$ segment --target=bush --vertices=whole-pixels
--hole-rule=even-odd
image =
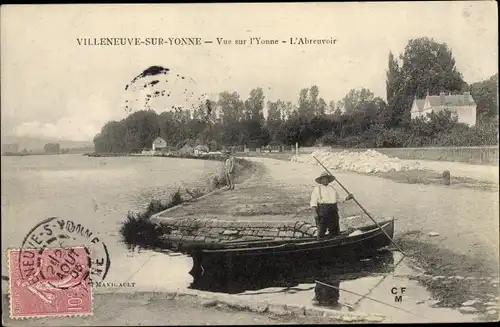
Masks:
[[[269,145],[272,146],[279,146],[283,145],[283,142],[280,140],[273,140],[269,142]]]
[[[126,244],[130,249],[134,246],[139,246],[145,248],[153,248],[157,243],[159,238],[162,233],[158,227],[150,221],[150,217],[147,213],[137,214],[129,212],[125,220],[122,224],[119,230],[122,242]]]
[[[179,189],[171,195],[169,202],[164,204],[160,201],[155,199],[151,200],[146,210],[141,213],[128,212],[126,219],[122,223],[119,229],[119,233],[121,237],[122,242],[130,247],[135,246],[139,246],[145,248],[150,248],[156,245],[159,237],[162,233],[155,224],[152,223],[150,219],[152,215],[160,212],[180,204],[184,201],[183,200]]]
[[[339,141],[339,138],[335,132],[331,132],[327,134],[320,137],[318,143],[329,146],[337,145]]]
[[[227,179],[225,175],[222,175],[218,176],[214,176],[212,180],[212,187],[215,189],[224,187],[228,185],[228,183]]]

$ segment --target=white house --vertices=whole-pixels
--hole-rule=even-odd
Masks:
[[[411,118],[413,119],[419,117],[426,117],[429,112],[438,112],[447,109],[458,118],[458,122],[473,126],[476,124],[476,110],[477,106],[469,91],[465,92],[461,95],[452,95],[450,94],[446,95],[443,91],[437,96],[430,96],[428,93],[425,99],[414,99],[411,110]]]
[[[155,151],[161,151],[161,150],[166,148],[167,147],[167,143],[166,142],[163,138],[159,137],[158,137],[153,141],[152,146],[152,150]]]

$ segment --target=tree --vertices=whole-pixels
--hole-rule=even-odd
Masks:
[[[401,66],[396,62],[391,52],[389,55],[389,66],[386,83],[389,108],[391,115],[390,125],[395,126],[403,125],[406,126],[410,123],[410,111],[413,100],[415,96],[422,98],[428,93],[436,95],[442,92],[454,92],[462,89],[465,83],[460,73],[455,66],[455,60],[452,54],[446,43],[438,43],[432,39],[425,37],[409,40],[404,52],[400,54]]]
[[[339,106],[343,107],[345,114],[352,114],[359,110],[362,104],[369,102],[374,100],[374,94],[368,89],[363,88],[360,90],[351,89],[343,98],[340,102]]]
[[[241,121],[244,117],[244,109],[245,109],[243,101],[240,100],[240,95],[236,92],[231,92],[226,91],[219,94],[219,98],[217,102],[217,106],[221,113],[221,117],[222,121],[230,122],[234,122]]]
[[[327,112],[328,114],[333,115],[337,109],[337,106],[335,101],[333,100],[329,102]]]
[[[245,102],[245,117],[247,120],[258,121],[262,121],[264,118],[263,114],[264,102],[265,99],[262,88],[251,89],[249,97]]]
[[[279,130],[281,123],[281,114],[280,109],[285,105],[280,99],[276,102],[268,101],[267,105],[268,111],[267,121],[266,125],[269,132],[269,136],[271,140],[275,140],[278,136]]]
[[[498,73],[489,78],[489,79],[471,84],[467,89],[469,90],[477,106],[477,115],[480,120],[498,115],[498,98],[497,94],[498,86]]]
[[[319,98],[318,102],[317,111],[317,115],[323,116],[325,115],[327,110],[327,106],[326,102],[323,98]]]
[[[301,117],[309,118],[313,115],[311,111],[310,103],[308,98],[309,90],[306,88],[300,90],[298,104],[298,115]]]

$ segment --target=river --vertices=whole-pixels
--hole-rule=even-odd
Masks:
[[[216,170],[220,163],[215,161],[154,157],[91,157],[75,154],[62,155],[18,156],[1,158],[2,254],[8,248],[20,247],[23,239],[32,227],[44,219],[55,216],[82,224],[91,229],[94,234],[98,234],[108,246],[111,258],[120,256],[125,250],[125,246],[119,243],[118,226],[129,210],[136,211],[142,210],[153,198],[160,199],[167,198],[172,191],[181,186],[192,187],[205,187],[208,179],[208,175]],[[2,255],[2,275],[7,275],[6,266],[6,256]]]

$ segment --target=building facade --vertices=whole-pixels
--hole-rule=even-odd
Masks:
[[[452,95],[450,94],[446,95],[443,91],[440,95],[436,96],[427,95],[425,99],[414,99],[411,110],[411,118],[413,119],[419,117],[427,117],[427,113],[449,110],[458,120],[458,122],[473,126],[476,124],[476,110],[477,106],[469,91],[462,94]]]
[[[159,137],[158,137],[153,141],[152,146],[152,150],[155,151],[160,151],[166,148],[167,147],[167,143],[163,138]]]

